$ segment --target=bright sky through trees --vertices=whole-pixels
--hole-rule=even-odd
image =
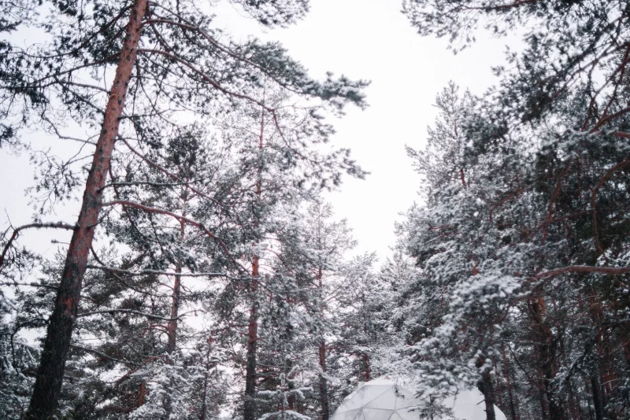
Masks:
[[[405,145],[417,147],[425,141],[427,128],[438,114],[434,104],[436,96],[450,80],[477,93],[482,93],[493,81],[491,67],[503,62],[505,39],[497,39],[480,32],[479,37],[482,41],[455,55],[447,49],[447,40],[420,37],[400,10],[400,3],[389,0],[319,0],[312,2],[309,14],[298,24],[285,29],[263,30],[263,38],[280,41],[294,58],[302,62],[314,77],[321,77],[328,71],[355,79],[371,80],[371,84],[366,90],[369,107],[364,111],[349,108],[347,114],[335,123],[337,131],[333,142],[351,148],[355,158],[370,174],[366,180],[345,179],[339,192],[331,194],[330,199],[338,216],[347,218],[355,233],[360,251],[376,251],[382,259],[395,239],[393,224],[416,198],[418,179],[405,152]],[[236,29],[244,35],[260,28],[246,25],[245,17],[232,5],[222,7],[221,19],[232,31]]]
[[[439,420],[462,416],[450,401],[465,401],[468,392],[482,419],[600,420],[630,418],[630,162],[630,1],[620,0],[14,0],[0,3],[0,411],[8,419],[330,420],[359,408],[379,408],[387,419],[397,401],[343,400],[363,383],[382,386],[399,395],[398,383],[413,392],[413,417]]]
[[[311,10],[303,21],[284,29],[264,29],[232,4],[220,4],[217,14],[220,25],[229,29],[229,33],[245,38],[253,34],[267,40],[278,40],[288,49],[291,56],[305,65],[313,77],[320,78],[328,71],[355,79],[371,80],[371,84],[366,90],[368,107],[365,111],[349,107],[346,115],[334,122],[337,133],[332,139],[335,144],[352,149],[353,156],[370,174],[366,180],[345,179],[339,191],[329,195],[337,216],[346,218],[353,229],[361,252],[376,251],[381,259],[387,256],[395,238],[393,226],[398,217],[416,200],[417,177],[405,152],[405,145],[417,147],[425,141],[427,127],[435,118],[437,111],[433,104],[437,94],[450,80],[479,94],[493,82],[491,67],[503,61],[505,40],[489,38],[484,32],[479,35],[482,41],[455,55],[447,49],[447,41],[418,36],[402,13],[398,2],[386,0],[318,0],[311,3]],[[0,178],[5,180],[0,208],[7,209],[1,216],[4,221],[8,214],[15,225],[27,222],[30,211],[24,209],[23,191],[31,181],[32,169],[25,158],[19,158],[5,149],[0,149]],[[49,242],[50,232],[29,232],[29,237],[43,239],[46,243],[38,244],[45,249],[55,249]],[[32,137],[35,148],[48,148],[38,145],[35,132]],[[58,232],[64,238],[65,232]]]

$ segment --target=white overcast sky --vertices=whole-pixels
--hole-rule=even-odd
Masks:
[[[400,0],[311,0],[311,12],[305,19],[287,29],[262,31],[265,39],[278,40],[288,49],[292,57],[304,64],[314,77],[323,77],[328,70],[355,79],[371,80],[371,84],[366,91],[369,107],[365,110],[350,109],[343,118],[335,123],[337,133],[332,140],[337,144],[351,148],[356,159],[371,174],[364,181],[347,178],[340,191],[329,196],[337,215],[347,219],[354,232],[360,252],[376,251],[382,261],[395,241],[394,224],[415,200],[419,182],[405,151],[405,144],[419,149],[425,141],[427,130],[437,115],[434,98],[451,80],[475,93],[481,93],[494,81],[490,67],[503,63],[505,41],[479,35],[478,44],[456,55],[447,50],[447,40],[420,37],[402,13]],[[250,31],[235,6],[226,6],[220,20],[233,30],[242,29],[242,35]]]
[[[503,62],[504,40],[483,38],[474,46],[456,55],[447,50],[446,40],[419,37],[400,11],[400,0],[312,0],[310,13],[305,19],[288,28],[271,30],[258,27],[237,8],[224,2],[215,6],[219,24],[241,38],[253,34],[267,40],[278,40],[287,48],[292,56],[308,68],[312,76],[322,78],[328,70],[355,79],[371,80],[371,84],[366,91],[369,107],[363,111],[351,107],[343,118],[334,122],[337,132],[332,140],[335,144],[352,149],[354,157],[370,174],[365,181],[346,178],[340,191],[329,195],[328,200],[335,206],[336,216],[346,218],[353,229],[361,252],[375,251],[383,260],[389,253],[388,248],[395,242],[394,224],[415,200],[418,180],[405,153],[405,146],[422,147],[428,127],[436,117],[435,96],[450,80],[477,93],[481,93],[493,82],[491,67]],[[26,160],[0,148],[0,213],[1,226],[5,226],[8,216],[16,226],[29,221],[31,212],[24,208],[24,190],[32,181],[32,168],[28,168]],[[29,234],[48,244],[51,232],[34,232]],[[57,220],[54,215],[45,219]]]

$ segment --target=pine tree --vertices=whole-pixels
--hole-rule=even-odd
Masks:
[[[242,101],[260,105],[250,94],[265,76],[279,86],[304,97],[319,98],[339,111],[347,101],[361,103],[360,84],[345,79],[316,82],[307,77],[303,68],[288,58],[279,46],[252,41],[241,44],[224,45],[216,41],[210,18],[191,2],[151,2],[139,0],[130,4],[107,2],[55,2],[43,24],[51,41],[48,49],[33,53],[15,49],[6,61],[8,67],[20,68],[26,77],[14,78],[5,89],[10,94],[23,94],[29,102],[23,109],[12,107],[5,112],[24,112],[24,118],[35,123],[40,122],[63,138],[68,138],[60,130],[61,124],[50,110],[61,105],[77,122],[103,120],[84,196],[83,209],[77,222],[48,332],[29,413],[30,418],[50,416],[57,403],[89,251],[107,191],[106,186],[115,141],[120,138],[131,153],[139,152],[129,138],[132,131],[137,141],[150,143],[157,140],[160,129],[169,124],[166,114],[173,115],[172,109],[190,109],[200,116],[208,116]],[[242,2],[263,24],[287,24],[304,14],[307,4],[302,2]],[[99,86],[98,73],[116,66],[116,74],[109,92]],[[124,43],[120,33],[127,33]],[[127,93],[130,99],[125,107]]]
[[[626,2],[478,2],[466,3],[446,1],[406,1],[403,9],[421,34],[450,35],[454,49],[471,42],[477,25],[503,35],[522,25],[525,49],[510,54],[507,67],[499,69],[500,85],[480,98],[449,93],[438,99],[444,113],[429,137],[429,148],[412,154],[426,180],[427,207],[413,209],[404,228],[409,249],[422,270],[406,299],[429,308],[425,319],[409,324],[411,351],[420,366],[436,371],[436,354],[449,361],[436,378],[437,384],[466,372],[487,373],[507,413],[554,419],[583,416],[585,406],[598,418],[623,416],[621,383],[609,379],[621,374],[623,347],[617,340],[625,331],[598,327],[606,308],[620,307],[607,299],[620,294],[619,283],[628,273],[624,248],[625,218],[609,217],[627,208],[626,162],[627,98],[626,82],[628,9]],[[519,405],[514,394],[525,395],[537,404]],[[621,314],[616,310],[608,312],[610,322]]]

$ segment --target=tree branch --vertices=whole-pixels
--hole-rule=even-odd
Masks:
[[[115,358],[97,350],[85,347],[78,345],[71,344],[70,347],[94,354],[107,359],[120,363],[133,366],[140,366],[132,362],[119,359]]]
[[[102,266],[94,265],[87,265],[87,268],[92,269],[98,269],[111,272],[125,274],[131,276],[154,275],[176,276],[189,277],[232,277],[229,275],[224,273],[214,272],[190,273],[179,273],[166,271],[152,270],[151,269],[139,271],[135,271],[127,270],[101,265]]]
[[[597,273],[609,275],[618,275],[630,273],[630,267],[609,267],[587,266],[582,266],[577,265],[573,266],[569,266],[558,268],[540,273],[532,277],[535,280],[544,279],[553,277],[567,273]]]
[[[43,229],[44,228],[51,228],[73,230],[77,227],[76,226],[67,224],[62,222],[52,222],[48,223],[33,223],[21,226],[14,228],[13,232],[11,236],[3,248],[3,250],[0,256],[0,267],[2,267],[5,261],[6,255],[12,244],[18,237],[20,232],[23,230],[33,228]]]
[[[165,317],[148,313],[143,312],[129,309],[104,309],[106,310],[101,310],[79,313],[76,317],[83,317],[101,314],[124,313],[136,315],[144,316],[150,319],[155,319],[167,321],[171,321],[178,320],[185,316],[187,313],[182,314],[175,318]]]

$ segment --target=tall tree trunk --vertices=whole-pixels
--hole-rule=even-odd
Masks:
[[[181,288],[181,282],[182,264],[181,259],[178,259],[176,263],[174,280],[171,301],[170,319],[167,325],[167,332],[168,340],[166,350],[167,354],[172,354],[176,348],[178,322]],[[180,245],[182,245],[185,237],[185,223],[181,220],[180,225],[179,239]],[[186,194],[185,190],[182,194],[182,205],[183,209],[182,214],[185,218],[186,214]]]
[[[560,403],[556,400],[552,387],[552,383],[556,374],[556,356],[554,346],[554,338],[553,333],[545,321],[546,309],[546,305],[543,297],[540,295],[532,297],[529,301],[529,305],[533,321],[536,344],[536,357],[538,361],[541,376],[542,393],[541,398],[541,402],[543,410],[543,416],[552,420],[565,420],[566,416],[563,408]]]
[[[66,360],[77,313],[83,278],[86,269],[88,257],[102,204],[102,190],[106,182],[112,155],[130,79],[136,60],[141,31],[142,21],[146,12],[148,0],[136,0],[132,9],[129,22],[126,28],[126,35],[120,55],[113,84],[111,88],[100,135],[96,145],[91,168],[86,182],[80,214],[69,247],[52,314],[49,320],[46,336],[29,408],[26,415],[26,419],[49,419],[57,406],[61,390]]]
[[[250,290],[252,297],[252,301],[249,318],[248,331],[246,370],[246,382],[244,408],[244,420],[255,420],[256,416],[256,385],[257,353],[258,327],[258,304],[256,295],[257,291],[257,284],[259,276],[259,256],[254,256],[252,264],[252,280]]]
[[[208,339],[208,349],[206,355],[206,359],[204,377],[204,381],[202,398],[201,411],[199,418],[199,420],[206,420],[207,416],[208,404],[207,404],[210,370],[215,363],[211,362],[210,355],[212,351],[212,347],[211,342],[212,340],[210,336]]]
[[[319,343],[318,350],[319,364],[321,372],[319,376],[319,395],[321,410],[320,420],[328,420],[330,416],[330,409],[328,391],[328,382],[326,376],[327,369],[326,360],[326,342],[322,335]],[[320,310],[323,315],[324,309],[323,296],[324,292],[323,285],[323,269],[320,261],[317,271],[316,276],[317,285],[320,296]],[[318,231],[318,241],[321,235]]]
[[[323,339],[320,342],[318,351],[319,359],[319,364],[321,372],[319,376],[319,394],[321,409],[321,413],[320,420],[328,420],[330,416],[330,408],[328,394],[328,382],[326,376],[327,369],[326,360],[326,345]]]
[[[594,357],[596,361],[593,365],[593,371],[592,375],[597,375],[599,379],[591,383],[593,386],[597,385],[597,389],[593,388],[594,397],[597,392],[600,410],[596,410],[597,415],[603,418],[604,413],[613,420],[617,417],[612,412],[605,413],[608,400],[616,393],[616,384],[620,383],[618,373],[613,362],[615,350],[613,349],[611,333],[606,330],[604,308],[602,302],[602,298],[594,289],[590,296],[590,313],[596,330],[595,341],[595,352]]]
[[[495,400],[495,394],[490,373],[490,368],[486,366],[481,374],[481,378],[478,383],[478,387],[484,397],[484,401],[486,416],[486,420],[496,420],[494,408]],[[476,361],[477,368],[483,367],[485,363],[485,357],[481,357]]]
[[[181,289],[181,280],[182,264],[178,262],[175,267],[175,272],[171,302],[170,318],[167,324],[167,333],[168,339],[166,349],[167,354],[171,354],[176,350],[177,332],[178,323],[177,316],[178,318]]]
[[[505,350],[505,345],[502,345],[501,348],[503,370],[503,374],[506,385],[508,396],[509,402],[510,416],[511,420],[520,420],[520,418],[518,402],[514,395],[514,389],[512,372],[511,365]]]
[[[259,276],[260,276],[260,259],[259,255],[254,255],[252,259],[252,278],[249,291],[251,296],[252,301],[248,326],[248,332],[246,370],[246,382],[244,408],[244,420],[255,420],[257,404],[255,399],[256,395],[257,344],[258,338],[258,301],[257,297]],[[261,204],[262,190],[262,172],[263,168],[262,157],[262,152],[264,148],[265,111],[263,106],[261,112],[258,143],[258,149],[261,155],[258,170],[258,175],[255,187],[255,195],[257,200],[257,204]],[[255,227],[257,230],[260,226],[259,214],[254,214],[255,220]]]
[[[479,388],[484,396],[484,400],[486,416],[486,420],[496,420],[495,412],[494,408],[495,402],[495,398],[494,389],[489,372],[484,372]]]
[[[167,324],[166,330],[167,332],[167,341],[166,352],[170,357],[174,353],[176,349],[178,326],[178,319],[181,289],[181,282],[182,264],[180,259],[178,259],[175,266],[175,273],[171,298],[170,318]],[[172,411],[172,400],[171,396],[167,394],[164,401],[164,410],[166,414],[163,418],[168,419]],[[185,223],[181,220],[179,237],[180,247],[183,242],[185,234]],[[182,215],[186,217],[185,195],[185,191],[182,195],[183,207]],[[174,363],[172,357],[167,358],[167,363]]]
[[[597,420],[604,420],[604,409],[601,388],[599,381],[599,374],[595,373],[591,375],[590,380],[592,396],[595,418]]]

